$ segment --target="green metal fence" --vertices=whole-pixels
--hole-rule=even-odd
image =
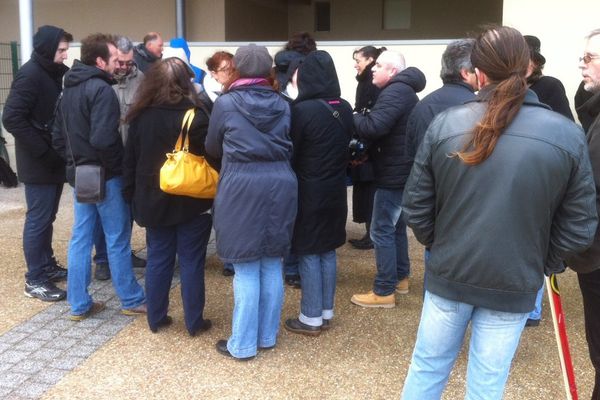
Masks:
[[[2,108],[8,95],[13,78],[18,69],[19,63],[18,52],[19,54],[19,45],[15,42],[8,43],[0,43],[0,109]]]

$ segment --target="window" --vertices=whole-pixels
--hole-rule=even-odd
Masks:
[[[330,2],[325,2],[320,1],[315,3],[315,31],[319,32],[330,31],[330,15],[331,17],[330,8]]]
[[[411,13],[411,0],[383,0],[383,30],[389,30],[410,29]]]

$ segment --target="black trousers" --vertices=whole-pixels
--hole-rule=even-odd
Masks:
[[[591,361],[595,370],[595,383],[591,400],[600,400],[600,269],[590,273],[578,273],[578,280],[583,299],[586,337]]]

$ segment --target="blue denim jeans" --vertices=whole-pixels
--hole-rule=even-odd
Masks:
[[[94,234],[94,244],[95,254],[93,260],[95,264],[108,264],[108,258],[105,238],[101,222],[99,219]],[[130,208],[130,222],[131,230],[133,227],[133,215]]]
[[[190,218],[182,224],[160,227],[146,227],[146,234],[148,258],[145,275],[145,284],[147,303],[147,317],[150,328],[155,328],[160,321],[167,316],[169,305],[169,295],[173,277],[176,253],[179,257],[179,264],[181,280],[181,293],[183,304],[185,324],[188,331],[193,334],[204,324],[203,313],[205,302],[205,285],[204,274],[206,251],[212,227],[212,219],[210,214],[203,214]]]
[[[427,400],[440,399],[455,361],[461,349],[467,327],[471,323],[471,337],[468,356],[466,400],[483,399],[489,400],[502,398],[513,357],[518,346],[521,334],[529,313],[517,313],[501,312],[474,306],[464,303],[449,300],[426,291],[425,298],[413,355],[402,393],[402,400]]]
[[[311,326],[321,326],[324,319],[332,319],[333,315],[334,299],[336,287],[336,253],[334,250],[325,253],[313,255],[305,255],[299,256],[299,270],[302,283],[302,287],[301,310],[299,320],[304,323]]]
[[[370,236],[374,244],[377,269],[374,285],[374,293],[381,296],[389,295],[393,293],[398,282],[410,275],[410,264],[408,254],[408,242],[406,230],[406,226],[400,216],[403,191],[378,188],[375,193]]]
[[[289,253],[288,255],[284,257],[283,261],[284,267],[284,275],[287,276],[298,276],[299,274],[299,257],[292,253]]]
[[[132,269],[130,244],[131,230],[129,218],[129,208],[121,195],[122,185],[122,177],[115,177],[105,182],[105,197],[103,201],[95,204],[86,204],[77,202],[76,197],[74,203],[74,222],[72,230],[72,237],[69,245],[68,258],[69,271],[67,283],[67,299],[71,306],[71,314],[78,315],[85,313],[92,305],[92,299],[88,292],[88,287],[91,280],[91,255],[94,238],[94,232],[98,219],[101,220],[106,240],[109,263],[113,285],[124,309],[137,307],[145,302],[143,290],[136,280]]]
[[[257,347],[271,347],[275,345],[279,327],[284,291],[282,273],[282,258],[268,258],[264,257],[256,261],[244,263],[234,263],[235,274],[233,279],[234,295],[234,306],[232,322],[232,332],[227,345],[229,351],[234,357],[243,358],[255,356],[257,352]]]
[[[55,263],[52,245],[53,229],[53,223],[55,220],[63,188],[63,184],[25,184],[25,196],[27,208],[23,230],[23,246],[25,259],[27,266],[27,271],[25,275],[25,280],[31,284],[38,284],[46,282],[48,278],[45,272],[45,269]]]
[[[542,315],[542,305],[543,295],[545,286],[545,282],[537,293],[534,310],[529,313],[529,319],[538,320],[540,320]]]
[[[95,252],[93,260],[95,264],[108,264],[108,257],[105,238],[102,226],[100,220],[98,219],[94,232],[94,246]]]

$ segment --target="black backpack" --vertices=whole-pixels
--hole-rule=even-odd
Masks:
[[[6,152],[6,140],[0,135],[0,148],[2,151],[0,157],[0,184],[8,188],[16,187],[18,184],[17,176],[10,166]]]

